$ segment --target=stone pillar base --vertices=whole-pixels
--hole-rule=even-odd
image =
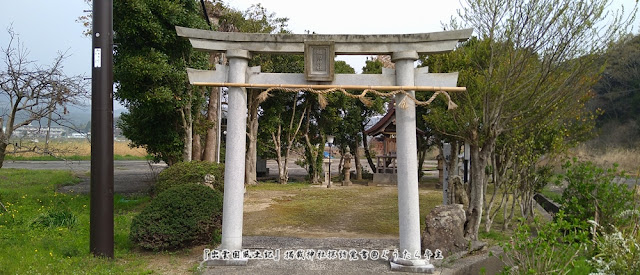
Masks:
[[[419,273],[427,273],[431,274],[435,272],[435,267],[427,261],[423,260],[412,260],[396,259],[391,261],[390,262],[390,266],[392,271],[406,272]]]
[[[216,259],[214,260],[207,260],[206,263],[207,266],[246,266],[248,261],[248,259],[230,259],[226,260]]]

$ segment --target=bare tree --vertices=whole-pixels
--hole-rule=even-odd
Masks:
[[[472,239],[478,239],[478,232],[484,208],[486,183],[484,170],[490,162],[498,137],[517,129],[526,128],[554,114],[567,113],[577,108],[579,101],[587,92],[599,76],[598,60],[609,44],[626,31],[631,18],[623,18],[621,11],[608,11],[611,0],[582,1],[559,0],[465,0],[458,16],[473,27],[480,40],[471,51],[480,56],[473,61],[478,74],[462,102],[465,119],[457,121],[463,132],[457,136],[470,144],[471,172],[471,188],[465,235]],[[634,6],[632,14],[638,9]]]
[[[20,42],[17,35],[10,26],[7,30],[10,37],[7,47],[2,49],[3,66],[0,70],[0,95],[4,97],[2,100],[4,108],[0,117],[0,123],[3,127],[0,131],[0,169],[5,157],[7,148],[14,131],[46,118],[60,125],[72,125],[66,120],[64,115],[68,113],[67,106],[71,104],[81,105],[81,98],[88,98],[87,83],[82,75],[68,76],[63,72],[63,62],[68,55],[59,52],[51,65],[45,66],[40,65],[33,61],[28,59],[28,51]],[[39,153],[52,154],[48,148],[31,147],[21,151],[34,151]]]

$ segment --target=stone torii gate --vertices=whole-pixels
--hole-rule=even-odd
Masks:
[[[179,36],[188,38],[195,49],[205,51],[226,53],[229,65],[216,67],[215,71],[188,70],[190,82],[195,85],[229,86],[228,95],[227,136],[224,183],[224,193],[221,249],[242,250],[242,243],[247,103],[246,87],[263,88],[280,87],[325,89],[329,88],[362,89],[363,82],[369,89],[388,90],[403,90],[408,93],[396,95],[396,102],[402,102],[407,95],[415,96],[415,90],[439,91],[447,89],[433,86],[453,87],[457,86],[457,73],[441,74],[428,74],[425,68],[416,69],[414,63],[420,54],[430,54],[451,51],[458,42],[467,40],[472,33],[472,29],[430,33],[394,35],[315,35],[235,33],[221,32],[175,27]],[[421,235],[419,206],[415,101],[406,99],[406,106],[396,110],[397,144],[399,231],[399,252],[408,251],[411,259],[397,258],[391,261],[392,270],[399,270],[419,272],[432,272],[433,268],[429,261],[416,256],[421,254]],[[335,55],[391,55],[396,65],[395,71],[387,70],[381,75],[334,75],[333,66]],[[261,73],[259,67],[249,68],[248,63],[252,53],[305,54],[305,74]],[[246,259],[229,259],[215,264],[246,265]]]

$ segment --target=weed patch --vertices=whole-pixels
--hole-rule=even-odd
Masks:
[[[47,274],[53,272],[65,274],[148,273],[149,269],[138,253],[131,250],[131,245],[128,236],[132,217],[148,199],[139,197],[133,201],[124,202],[122,197],[117,194],[114,201],[115,209],[115,261],[93,257],[89,250],[89,196],[65,194],[56,192],[56,186],[77,182],[76,178],[69,171],[24,170],[19,169],[0,169],[0,199],[9,212],[0,209],[0,266],[3,274]]]

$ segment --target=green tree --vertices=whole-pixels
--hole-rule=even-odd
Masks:
[[[365,132],[365,127],[369,124],[372,117],[377,114],[382,114],[384,111],[384,104],[389,100],[382,98],[378,98],[374,102],[378,105],[372,108],[366,109],[362,109],[363,113],[362,114],[363,121],[361,121],[360,128],[364,150],[365,156],[372,172],[376,172],[376,167],[373,161],[369,147],[367,143],[367,138]],[[384,64],[379,57],[371,60],[366,59],[365,65],[362,69],[363,74],[382,74],[382,69],[384,66]]]
[[[326,106],[320,106],[317,95],[308,95],[304,121],[305,126],[302,135],[305,147],[305,157],[304,164],[307,168],[311,182],[317,182],[322,171],[322,165],[324,146],[320,147],[326,143],[326,135],[335,135],[334,143],[343,153],[348,146],[353,153],[357,179],[362,179],[362,168],[358,149],[364,140],[364,128],[374,114],[380,113],[384,102],[382,98],[369,98],[372,103],[369,107],[360,101],[349,97],[340,92],[334,92],[323,97],[326,101]],[[344,61],[335,61],[335,73],[340,74],[354,74],[355,70]]]
[[[257,4],[252,6],[243,12],[227,9],[225,13],[220,16],[219,22],[221,31],[229,31],[255,33],[288,33],[286,29],[288,18],[278,17],[261,5]],[[262,147],[258,148],[259,140],[258,130],[259,124],[259,117],[263,115],[259,108],[263,101],[257,97],[263,91],[256,89],[247,89],[248,101],[247,132],[247,148],[245,158],[245,183],[252,185],[257,183],[256,162],[259,148],[261,151],[261,155],[269,155],[268,147],[261,141]],[[303,69],[302,56],[297,56],[262,54],[258,54],[253,56],[249,63],[249,66],[261,66],[261,72],[299,72]]]
[[[606,56],[606,62],[604,71],[601,78],[594,88],[596,96],[591,105],[592,109],[600,109],[605,112],[598,119],[598,126],[604,131],[611,128],[625,126],[620,130],[605,136],[601,139],[606,145],[610,146],[614,143],[621,146],[633,146],[640,141],[638,137],[640,133],[640,90],[640,35],[629,35],[612,45]]]
[[[207,65],[206,54],[194,52],[187,40],[177,37],[174,26],[183,26],[197,28],[207,28],[206,24],[201,15],[197,1],[189,0],[174,1],[162,0],[143,1],[139,0],[126,1],[116,0],[114,4],[114,42],[116,46],[114,58],[114,81],[116,85],[115,97],[128,109],[127,113],[122,114],[120,126],[125,136],[129,138],[134,146],[142,146],[158,160],[163,160],[169,164],[182,160],[191,160],[191,153],[193,122],[194,106],[201,106],[198,102],[204,100],[202,92],[198,92],[189,84],[186,73],[186,67],[205,69]]]
[[[626,26],[619,15],[607,16],[605,9],[610,1],[490,0],[467,0],[459,15],[464,22],[474,27],[479,39],[470,41],[463,47],[445,56],[440,63],[442,67],[464,65],[461,71],[460,84],[467,87],[467,92],[453,96],[460,108],[447,113],[440,111],[441,119],[433,119],[435,127],[448,135],[461,139],[470,144],[471,168],[470,200],[465,231],[467,238],[476,239],[484,207],[486,185],[485,172],[495,148],[498,137],[517,128],[526,128],[550,114],[568,113],[588,91],[599,75],[598,57]],[[436,71],[437,57],[433,64],[429,64],[432,71]]]
[[[265,148],[269,148],[271,152],[275,157],[278,164],[279,183],[284,184],[288,183],[288,170],[287,165],[290,160],[289,155],[296,145],[298,136],[300,132],[304,118],[304,111],[308,102],[305,98],[305,95],[301,93],[279,92],[275,92],[272,97],[261,104],[262,112],[260,116],[260,120],[261,130],[259,134],[263,136]]]
[[[258,147],[261,147],[263,155],[276,157],[278,164],[281,183],[285,183],[289,180],[286,165],[289,154],[295,146],[296,139],[301,128],[302,113],[284,112],[281,105],[293,106],[299,112],[303,112],[304,108],[297,108],[298,104],[304,102],[304,97],[289,93],[277,92],[272,93],[268,100],[263,102],[258,96],[264,91],[253,89],[247,91],[249,103],[248,128],[248,139],[246,161],[246,183],[251,184],[256,183],[256,175],[255,170]],[[249,65],[261,65],[261,72],[272,73],[301,73],[304,69],[303,57],[299,55],[260,54],[252,58]],[[278,108],[282,113],[272,111]],[[258,128],[260,124],[260,133]]]

